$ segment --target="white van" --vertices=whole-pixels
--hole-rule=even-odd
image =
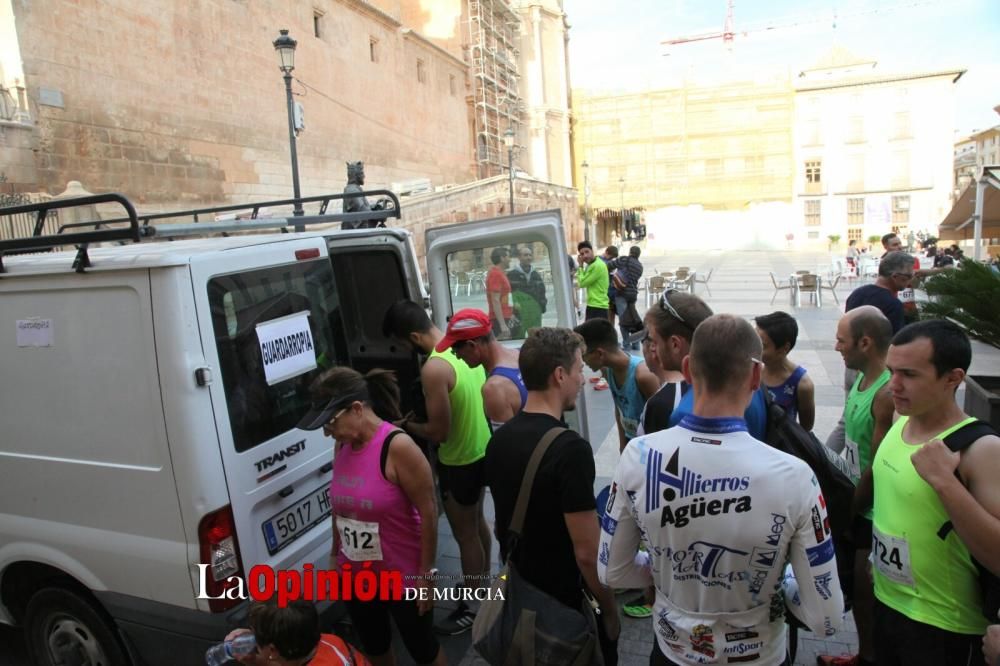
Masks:
[[[205,649],[245,621],[246,606],[227,587],[259,563],[283,570],[325,565],[332,541],[328,489],[333,447],[320,431],[306,432],[293,428],[308,406],[308,384],[326,366],[349,365],[363,372],[375,366],[394,369],[404,390],[419,376],[418,358],[382,336],[382,313],[399,298],[428,302],[409,232],[392,228],[252,235],[91,247],[85,252],[2,255],[25,247],[152,235],[140,228],[133,212],[129,228],[0,243],[0,622],[24,627],[29,652],[35,664],[57,664],[76,654],[84,664],[201,664]],[[550,296],[542,324],[572,327],[574,320],[562,227],[558,210],[434,229],[427,236],[427,265],[435,322],[443,328],[451,312],[464,306],[487,307],[483,282],[492,247],[531,244]],[[33,210],[68,207],[73,201],[36,205]],[[308,216],[287,224],[329,220],[335,216]],[[572,422],[586,431],[583,405]],[[170,234],[169,224],[155,230],[155,235]]]

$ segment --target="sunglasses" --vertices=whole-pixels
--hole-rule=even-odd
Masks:
[[[664,292],[661,296],[659,303],[660,307],[686,327],[693,331],[693,327],[686,321],[670,303],[668,298],[670,294],[679,292],[675,289],[671,289]]]
[[[327,427],[332,428],[337,420],[347,411],[348,411],[349,407],[344,407],[335,414],[327,423]]]

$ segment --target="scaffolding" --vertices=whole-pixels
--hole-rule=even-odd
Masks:
[[[485,178],[503,173],[507,165],[507,157],[503,136],[510,127],[518,137],[522,103],[518,90],[517,43],[521,19],[506,0],[468,0],[468,53],[474,85],[474,119],[479,177]]]

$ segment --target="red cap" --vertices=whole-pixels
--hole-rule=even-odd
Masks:
[[[487,314],[480,310],[472,308],[465,308],[455,313],[450,320],[445,335],[435,348],[438,353],[443,352],[452,347],[455,342],[474,339],[486,336],[492,333],[492,324]]]

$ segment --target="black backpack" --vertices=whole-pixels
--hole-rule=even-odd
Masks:
[[[973,563],[979,572],[979,580],[983,598],[982,613],[992,624],[997,621],[1000,608],[1000,579],[972,557]],[[944,438],[943,441],[950,450],[960,452],[982,437],[999,434],[990,424],[980,420],[976,420],[965,425]],[[953,528],[951,521],[946,521],[937,532],[937,536],[943,540]]]
[[[767,421],[765,442],[773,447],[806,462],[815,475],[825,500],[837,562],[838,573],[845,602],[845,609],[850,608],[853,596],[853,581],[854,547],[850,540],[853,517],[852,512],[852,502],[855,487],[847,473],[846,461],[823,444],[810,432],[805,430],[795,419],[789,417],[782,407],[774,403],[766,389],[762,389],[765,398]]]

